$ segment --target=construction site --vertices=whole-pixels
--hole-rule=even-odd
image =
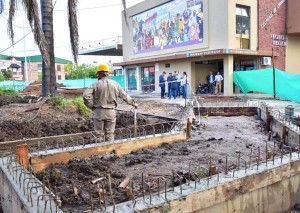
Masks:
[[[242,97],[194,97],[187,100],[162,100],[150,95],[142,95],[134,97],[139,105],[137,111],[122,102],[118,103],[115,136],[114,142],[100,142],[95,135],[91,114],[80,112],[78,107],[59,108],[60,100],[44,100],[34,95],[25,95],[17,97],[1,96],[1,113],[0,132],[1,150],[0,169],[0,189],[2,212],[146,212],[299,212],[300,194],[300,131],[299,118],[288,114],[285,107],[291,102],[257,99]],[[293,115],[298,115],[300,107],[296,103],[293,107]]]

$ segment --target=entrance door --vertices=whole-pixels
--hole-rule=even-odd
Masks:
[[[141,75],[142,85],[142,91],[145,92],[153,92],[155,89],[155,67],[153,66],[154,67],[150,66],[152,67],[144,67],[143,66]]]

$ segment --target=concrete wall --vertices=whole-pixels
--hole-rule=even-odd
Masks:
[[[298,0],[287,0],[288,2],[288,10],[287,29],[287,33],[290,34],[296,34],[300,35],[300,22],[299,24],[300,16],[300,12],[299,14],[300,6],[300,1]]]
[[[227,175],[221,174],[219,179],[215,176],[211,177],[209,183],[206,178],[196,183],[197,188],[194,187],[194,182],[191,182],[191,185],[183,184],[182,187],[175,187],[174,191],[167,192],[167,202],[164,198],[164,193],[159,196],[152,195],[152,204],[149,206],[149,197],[145,195],[145,200],[139,198],[133,210],[131,201],[116,206],[116,212],[129,213],[133,212],[140,213],[159,213],[163,212],[174,213],[188,213],[192,212],[201,213],[213,213],[217,212],[228,213],[236,212],[251,213],[277,213],[288,212],[295,204],[300,202],[300,160],[297,154],[293,153],[291,160],[284,156],[282,164],[280,158],[275,158],[274,165],[269,161],[267,168],[264,162],[257,167],[253,166],[248,167],[246,174],[244,170],[236,171],[234,178],[231,170]],[[108,208],[108,212],[112,212],[112,208]]]
[[[296,36],[288,35],[287,45],[286,52],[286,71],[288,72],[300,74],[299,60],[300,50],[300,36]]]
[[[27,208],[24,206],[23,205],[24,202],[22,201],[16,192],[14,188],[10,183],[9,179],[8,178],[2,169],[0,169],[0,191],[2,210],[3,208],[4,213],[25,213],[29,212]]]

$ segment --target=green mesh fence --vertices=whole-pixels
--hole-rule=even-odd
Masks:
[[[86,79],[82,79],[68,80],[60,80],[56,81],[59,83],[63,83],[66,87],[88,87],[98,79],[87,78]],[[121,75],[117,76],[110,76],[109,78],[117,82],[121,85],[122,88],[124,88],[124,75]]]
[[[234,78],[234,83],[240,88],[243,93],[247,93],[251,91],[261,92],[267,94],[272,95],[274,94],[273,83],[273,68],[266,68],[268,69],[245,71],[235,71],[233,76]],[[277,97],[293,101],[300,102],[300,74],[294,74],[282,71],[278,69],[275,69],[275,87],[276,97]]]

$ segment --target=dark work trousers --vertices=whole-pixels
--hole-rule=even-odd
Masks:
[[[171,83],[168,83],[168,97],[170,98],[172,96],[171,91]]]
[[[161,98],[164,98],[165,92],[165,86],[161,86]]]

